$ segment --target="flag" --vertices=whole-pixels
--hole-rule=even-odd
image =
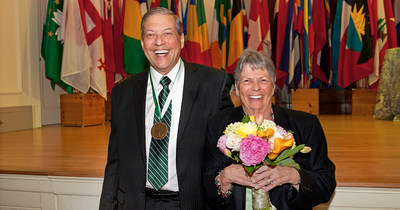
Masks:
[[[303,86],[305,86],[307,81],[309,80],[311,71],[312,71],[312,55],[314,51],[314,33],[312,15],[312,7],[311,0],[305,0],[301,3],[303,3],[303,11],[304,9],[303,18],[304,27],[303,40],[303,49],[304,63],[303,82]]]
[[[297,89],[299,84],[301,80],[301,63],[300,42],[300,35],[299,35],[303,25],[302,20],[301,22],[303,13],[300,13],[300,10],[301,4],[300,0],[297,0],[293,6],[293,11],[294,9],[293,16],[294,14],[293,21],[293,28],[290,47],[291,46],[290,56],[289,61],[290,59],[289,68],[289,75],[288,82],[289,86],[293,89]]]
[[[125,0],[124,16],[123,33],[123,64],[125,72],[132,74],[135,74],[145,70],[149,67],[149,62],[145,56],[140,42],[141,38],[141,20],[143,15],[141,9],[141,5],[146,4],[146,0]]]
[[[228,62],[226,71],[230,74],[234,75],[235,66],[241,55],[243,50],[244,50],[243,39],[244,36],[243,31],[243,21],[242,8],[242,4],[241,0],[233,0],[232,7],[232,18],[230,23],[229,42],[229,47]]]
[[[271,57],[272,49],[270,27],[269,8],[268,1],[261,1],[261,35],[263,38],[263,50],[262,50],[267,56]]]
[[[312,74],[314,77],[314,79],[318,79],[325,83],[329,83],[328,79],[329,79],[329,54],[322,55],[323,51],[322,52],[323,48],[328,49],[327,34],[327,30],[326,21],[327,19],[325,15],[325,1],[314,1],[312,12],[312,16],[313,26],[319,30],[315,30],[314,43],[314,50],[312,58]],[[323,65],[328,63],[323,70],[321,64]],[[324,63],[320,61],[326,59]],[[328,59],[325,58],[328,57]]]
[[[60,30],[60,34],[64,41],[64,47],[61,72],[61,79],[66,83],[83,93],[87,93],[90,87],[90,71],[92,64],[92,62],[84,28],[84,11],[83,0],[71,1],[69,0],[64,2],[64,12],[62,24]]]
[[[221,64],[222,56],[221,51],[219,47],[218,37],[219,23],[217,19],[219,18],[218,15],[219,15],[217,12],[217,8],[219,8],[219,4],[220,4],[219,0],[216,0],[214,6],[213,16],[211,30],[210,50],[211,58],[211,63],[212,67],[219,69],[221,69]]]
[[[119,0],[115,0],[111,1],[103,1],[103,12],[102,16],[104,17],[103,24],[103,33],[104,49],[108,49],[104,51],[105,63],[106,80],[107,86],[107,90],[111,93],[115,80],[115,75],[119,73],[121,77],[125,76],[122,66],[122,42],[121,19],[119,5]]]
[[[203,0],[195,0],[190,0],[188,13],[187,19],[188,23],[187,28],[187,39],[186,44],[184,48],[189,56],[185,59],[189,62],[196,63],[211,66],[211,55],[208,36],[206,19],[205,15],[204,6]]]
[[[396,26],[394,17],[393,13],[393,9],[392,5],[391,0],[383,0],[384,4],[385,11],[386,17],[387,30],[388,34],[387,33],[388,39],[388,48],[395,48],[397,45]],[[400,2],[396,2],[399,3],[400,3]]]
[[[341,36],[338,72],[338,85],[343,88],[350,86],[354,82],[369,75],[373,72],[373,53],[371,32],[370,30],[368,8],[366,0],[356,0],[352,1],[343,1],[342,11]]]
[[[214,8],[214,16],[212,25],[211,42],[210,46],[211,54],[212,66],[219,69],[226,70],[227,66],[227,62],[229,33],[229,24],[230,20],[231,10],[230,0],[216,0]]]
[[[385,53],[386,49],[388,49],[387,36],[387,28],[385,10],[383,1],[373,1],[372,8],[373,6],[373,12],[370,16],[373,21],[373,25],[377,25],[376,32],[373,37],[375,43],[374,58],[374,69],[373,73],[369,77],[369,84],[371,88],[376,89],[378,80],[379,79],[380,71]],[[375,30],[372,31],[375,32]]]
[[[283,44],[281,53],[280,58],[279,68],[281,75],[278,82],[278,78],[277,80],[277,84],[282,89],[285,83],[288,78],[290,72],[289,68],[290,64],[290,53],[293,46],[292,47],[293,41],[292,43],[293,31],[293,18],[294,6],[294,2],[293,0],[289,0],[287,3],[287,15],[283,40]]]
[[[150,9],[157,7],[161,7],[160,6],[161,1],[160,3],[161,0],[151,0]],[[124,0],[127,1],[129,0]]]
[[[181,18],[181,15],[179,10],[180,0],[171,0],[171,11],[175,14],[180,18]]]
[[[248,32],[248,27],[247,14],[245,8],[245,4],[244,0],[242,0],[242,12],[243,18],[242,16],[243,20],[243,44],[245,50],[247,48]]]
[[[276,83],[280,89],[282,89],[284,85],[288,75],[288,72],[280,68],[282,55],[284,53],[289,53],[286,51],[284,51],[284,45],[286,30],[287,22],[289,18],[288,17],[289,1],[283,0],[277,0],[275,5],[274,14],[274,20],[276,27],[276,44],[275,59],[276,79]]]
[[[102,32],[103,32],[102,28],[101,7],[100,0],[85,0],[84,3],[84,12],[85,16],[82,16],[83,27],[85,34],[86,39],[90,53],[91,59],[92,64],[90,70],[90,87],[98,93],[104,98],[107,99],[107,91],[106,80],[105,67],[104,46],[103,37]],[[83,15],[83,13],[80,14]]]
[[[125,72],[123,69],[123,13],[121,13],[121,7],[120,0],[114,0],[113,1],[113,16],[114,20],[113,25],[113,39],[114,49],[115,69],[115,73],[120,75],[123,77],[125,76]],[[123,3],[126,1],[122,0],[121,0]]]
[[[342,20],[341,22],[342,16],[342,10],[343,2],[339,1],[337,1],[333,25],[332,34],[332,79],[333,83],[337,86],[338,84],[337,79],[338,81],[338,71],[340,46],[340,42],[342,35],[341,33],[342,29]]]
[[[45,62],[45,74],[48,79],[50,79],[52,88],[54,89],[56,83],[61,87],[69,92],[67,93],[72,93],[73,88],[65,83],[61,79],[61,67],[63,51],[63,41],[60,35],[60,26],[62,21],[63,13],[63,0],[57,1],[49,0],[47,9],[46,20],[43,30],[43,37],[42,41],[41,54]]]
[[[248,38],[248,43],[247,48],[259,51],[263,51],[263,44],[262,27],[265,27],[264,24],[263,20],[261,20],[262,16],[262,9],[261,5],[260,0],[251,0],[250,14],[249,17]]]
[[[169,9],[168,0],[161,0],[160,3],[160,7],[163,7]]]

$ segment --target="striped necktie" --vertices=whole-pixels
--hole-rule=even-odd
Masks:
[[[161,120],[155,111],[154,118],[154,123],[161,121],[167,125],[168,131],[166,137],[160,140],[152,138],[150,146],[149,158],[148,169],[148,179],[156,191],[160,189],[167,183],[168,179],[168,145],[170,133],[172,101],[168,107]],[[168,87],[171,81],[167,76],[163,76],[160,82],[163,87],[158,97],[160,109],[161,111],[168,97],[170,91]]]

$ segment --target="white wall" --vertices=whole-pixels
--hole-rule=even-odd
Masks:
[[[0,27],[2,31],[0,34],[0,108],[5,107],[9,107],[32,106],[33,123],[33,127],[41,127],[40,89],[39,66],[39,32],[42,28],[38,22],[38,0],[2,0],[0,3]]]

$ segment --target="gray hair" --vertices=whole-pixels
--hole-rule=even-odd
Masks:
[[[260,69],[258,70],[266,69],[270,77],[273,81],[273,85],[275,86],[276,76],[275,66],[274,63],[271,58],[264,54],[264,53],[260,52],[250,49],[245,49],[236,65],[234,75],[235,82],[236,84],[239,80],[241,75],[244,67],[248,65],[252,69]]]
[[[144,25],[148,18],[156,14],[169,15],[173,16],[173,17],[175,21],[175,26],[179,36],[183,33],[182,23],[180,19],[170,10],[162,7],[156,7],[147,12],[142,18],[141,25],[141,36],[143,40],[144,30]]]

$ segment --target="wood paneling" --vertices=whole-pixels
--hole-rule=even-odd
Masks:
[[[353,89],[352,92],[352,115],[373,115],[376,102],[376,99],[377,91],[372,89],[366,88],[362,89]]]

